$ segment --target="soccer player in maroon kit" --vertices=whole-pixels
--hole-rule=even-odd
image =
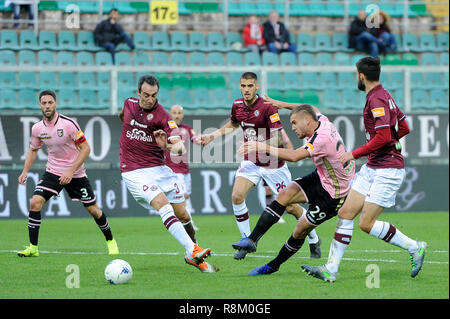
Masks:
[[[179,129],[178,132],[187,152],[181,155],[171,153],[168,151],[165,152],[165,164],[178,176],[178,184],[183,189],[186,207],[186,210],[191,218],[191,222],[193,226],[194,230],[198,230],[192,219],[191,213],[193,212],[192,206],[190,198],[192,188],[190,171],[189,166],[189,141],[194,141],[195,136],[195,132],[192,127],[182,122],[184,115],[183,106],[176,104],[170,108],[170,114],[177,125]]]
[[[125,100],[123,107],[118,117],[123,121],[123,126],[120,141],[120,167],[123,179],[128,189],[137,202],[147,209],[152,207],[158,211],[164,225],[170,233],[185,249],[185,262],[197,268],[203,272],[216,272],[215,268],[204,261],[210,254],[212,250],[199,247],[196,242],[195,233],[185,208],[185,203],[184,195],[178,183],[177,177],[170,168],[165,165],[164,150],[179,154],[185,153],[185,149],[178,133],[178,127],[171,117],[158,102],[157,97],[159,90],[159,82],[157,78],[151,75],[147,75],[140,78],[137,91],[140,98],[129,98]]]
[[[366,92],[366,103],[363,114],[367,143],[351,152],[347,152],[341,155],[340,160],[342,164],[350,160],[368,156],[367,163],[363,165],[353,181],[352,188],[344,204],[338,213],[338,222],[334,237],[331,244],[328,260],[324,266],[312,266],[302,265],[303,269],[310,275],[328,282],[332,282],[336,280],[339,264],[352,238],[353,226],[353,220],[360,212],[359,225],[361,230],[378,239],[407,250],[409,254],[412,268],[411,277],[416,277],[423,265],[427,244],[422,241],[417,241],[408,237],[392,224],[377,220],[384,208],[392,207],[395,203],[395,198],[405,176],[404,162],[399,140],[410,132],[405,116],[398,107],[390,94],[379,82],[381,70],[379,57],[366,57],[359,60],[356,65],[357,73],[358,89]]]
[[[243,98],[235,100],[232,107],[230,119],[223,127],[209,134],[200,135],[196,138],[202,145],[206,145],[215,139],[232,132],[241,126],[244,134],[244,142],[251,141],[259,141],[267,143],[275,147],[283,147],[283,139],[281,131],[283,127],[277,109],[270,104],[265,102],[263,98],[256,93],[259,88],[256,74],[252,72],[246,72],[241,75],[240,82],[240,88]],[[249,221],[249,215],[245,200],[250,190],[263,179],[271,189],[274,194],[278,193],[289,185],[291,181],[291,174],[284,160],[264,154],[247,154],[237,170],[232,193],[232,204],[236,222],[242,238],[247,238],[251,232]],[[311,254],[320,255],[320,239],[314,230],[308,236]],[[299,219],[306,211],[299,204],[286,206],[286,211]],[[238,250],[233,257],[237,260],[244,259],[247,252],[246,250]]]

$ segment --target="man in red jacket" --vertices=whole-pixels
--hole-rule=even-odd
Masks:
[[[259,24],[257,16],[253,14],[249,16],[248,24],[244,27],[243,34],[244,46],[251,49],[252,52],[258,53],[262,53],[266,48],[265,44],[265,40],[263,37],[263,26]]]

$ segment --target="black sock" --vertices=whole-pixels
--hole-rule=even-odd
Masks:
[[[38,245],[38,241],[39,231],[41,223],[41,213],[39,210],[38,212],[34,211],[29,211],[28,226],[29,235],[30,243],[34,245]]]
[[[106,216],[103,211],[102,214],[100,218],[98,219],[93,218],[97,224],[104,235],[106,240],[112,240],[113,238],[113,236]]]
[[[291,236],[285,243],[278,253],[277,257],[268,263],[268,267],[269,266],[275,269],[279,269],[280,265],[286,261],[298,251],[302,246],[305,240],[306,239],[295,239],[291,234]]]
[[[268,205],[261,215],[255,227],[252,232],[249,236],[249,238],[256,242],[266,233],[273,224],[277,223],[280,218],[284,212],[286,207],[282,205],[275,200],[269,205]]]
[[[190,221],[183,225],[187,233],[191,239],[194,243],[198,243],[197,242],[195,234],[195,230],[194,229],[191,221]]]

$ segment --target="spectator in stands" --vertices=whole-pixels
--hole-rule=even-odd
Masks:
[[[248,22],[243,31],[243,36],[244,46],[248,48],[253,52],[258,53],[262,53],[266,48],[266,43],[263,37],[263,26],[259,24],[258,17],[253,14],[249,16]]]
[[[5,3],[5,7],[11,7],[13,11],[13,16],[15,21],[20,19],[20,12],[22,8],[24,8],[29,11],[28,12],[28,16],[29,20],[33,20],[34,18],[34,12],[33,6],[34,0],[16,0],[12,1],[10,0],[6,0]],[[14,23],[14,28],[18,28],[19,24],[20,23]],[[29,25],[30,28],[33,27],[33,23],[30,22]],[[37,3],[40,0],[36,0]]]
[[[353,48],[359,51],[366,52],[373,56],[378,56],[379,52],[378,47],[378,42],[377,38],[370,33],[367,26],[366,21],[367,15],[365,10],[361,9],[358,13],[357,17],[353,20],[350,26],[349,33],[349,48]]]
[[[395,36],[391,32],[389,25],[390,17],[385,11],[379,10],[374,16],[374,22],[375,27],[369,29],[369,32],[378,39],[378,45],[380,53],[390,53],[396,51],[396,43]]]
[[[115,52],[116,48],[120,43],[125,42],[129,47],[132,51],[137,51],[135,46],[132,40],[124,31],[121,25],[117,22],[119,17],[119,13],[116,8],[112,8],[109,13],[108,18],[102,21],[98,24],[94,30],[94,37],[97,44],[105,49],[112,54],[113,63],[115,63]]]
[[[272,10],[269,15],[269,20],[263,24],[263,36],[267,44],[267,47],[270,52],[278,53],[284,51],[288,51],[296,54],[297,49],[295,44],[290,43],[290,36],[289,32],[283,23],[278,21],[279,15],[276,10]]]

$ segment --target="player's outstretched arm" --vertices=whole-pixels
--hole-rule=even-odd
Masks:
[[[170,138],[170,143],[168,142],[167,133],[163,130],[158,130],[153,133],[154,134],[156,143],[162,148],[174,154],[178,154],[180,155],[185,153],[186,149],[183,142],[182,142],[181,138],[175,136]]]
[[[231,133],[236,129],[239,127],[239,123],[234,123],[230,120],[223,126],[219,129],[209,134],[204,134],[197,136],[195,142],[200,144],[202,145],[206,145],[210,143],[213,140],[224,135],[230,134]]]
[[[297,149],[290,149],[280,148],[274,147],[264,143],[260,142],[250,141],[252,142],[247,142],[242,145],[241,146],[238,151],[238,155],[245,155],[250,153],[259,152],[264,152],[272,156],[285,160],[292,162],[296,162],[305,158],[310,157],[310,154],[305,148],[301,147]]]
[[[37,153],[39,149],[36,149],[30,148],[26,156],[25,162],[24,164],[24,168],[22,172],[18,178],[18,182],[22,185],[25,185],[27,177],[27,175],[35,160],[37,156]]]

